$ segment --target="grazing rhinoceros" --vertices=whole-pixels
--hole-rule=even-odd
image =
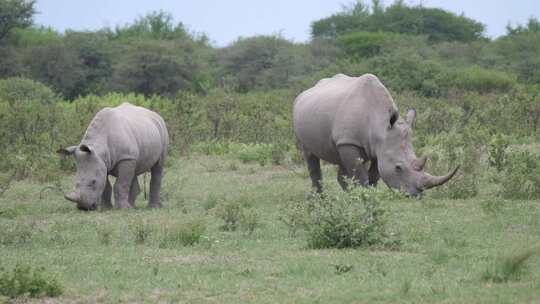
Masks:
[[[161,206],[160,199],[160,189],[164,162],[166,157],[169,140],[167,128],[162,118],[156,113],[141,107],[135,106],[128,103],[124,103],[114,108],[105,108],[99,111],[93,119],[86,131],[79,145],[60,149],[56,152],[65,155],[74,155],[76,162],[76,182],[74,191],[65,195],[66,199],[76,203],[78,208],[82,210],[95,210],[101,199],[104,208],[112,208],[111,200],[112,188],[107,175],[112,175],[117,178],[114,187],[114,192],[116,207],[121,208],[126,208],[134,206],[135,199],[140,191],[137,176],[148,171],[151,173],[149,200],[148,206],[153,208]]]
[[[415,110],[409,110],[405,121],[399,119],[398,109],[389,93],[376,76],[368,74],[358,77],[350,77],[339,73],[332,78],[322,79],[313,87],[300,94],[295,100],[293,114],[294,130],[301,150],[307,163],[313,187],[321,193],[321,178],[320,159],[339,166],[338,181],[343,189],[348,188],[344,177],[353,178],[356,183],[363,185],[375,185],[380,177],[390,187],[402,190],[412,195],[420,194],[423,190],[443,184],[452,178],[458,169],[458,167],[445,176],[431,176],[423,171],[426,158],[417,158],[411,145],[412,126],[416,116]]]

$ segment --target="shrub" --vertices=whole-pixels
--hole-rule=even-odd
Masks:
[[[512,75],[506,73],[493,70],[487,70],[476,66],[468,68],[462,69],[456,72],[453,84],[457,87],[465,90],[476,91],[480,93],[499,92],[506,92],[511,90],[516,84],[516,78]]]
[[[499,172],[503,170],[505,165],[506,157],[506,151],[509,145],[509,141],[506,137],[499,133],[493,136],[488,146],[488,161],[490,166],[496,168]]]
[[[444,175],[458,165],[461,167],[453,178],[447,183],[434,189],[432,193],[437,197],[441,197],[453,199],[464,199],[473,197],[478,194],[478,188],[480,171],[479,166],[481,153],[480,140],[471,134],[471,130],[466,129],[458,133],[454,131],[447,133],[443,132],[428,143],[429,148],[426,148],[426,153],[432,161],[428,171],[433,172],[439,172]]]
[[[376,189],[367,189],[358,187],[353,189],[349,192],[335,191],[327,191],[323,196],[318,196],[308,202],[305,226],[308,238],[308,245],[312,248],[334,248],[357,247],[363,245],[388,244],[390,240],[385,228],[386,221],[384,217],[385,210],[381,205],[379,201],[379,194]]]
[[[153,228],[145,221],[139,218],[137,218],[134,222],[130,224],[130,229],[134,237],[134,240],[136,244],[144,244],[149,238],[152,232]]]
[[[226,231],[234,231],[237,229],[242,217],[242,206],[236,200],[231,202],[227,202],[220,205],[216,211],[217,216],[224,221],[224,225],[221,228]]]
[[[159,247],[166,248],[171,248],[181,246],[191,246],[199,242],[203,234],[206,230],[206,224],[203,220],[194,220],[184,223],[170,225],[166,225],[163,232],[163,236]]]
[[[27,295],[33,298],[48,297],[59,297],[63,292],[63,288],[57,280],[57,279],[46,274],[44,267],[37,268],[33,268],[27,265],[17,264],[11,272],[1,269],[0,280],[0,294],[11,298],[15,298],[20,296]]]
[[[379,54],[383,48],[391,44],[399,35],[395,33],[381,32],[354,32],[338,36],[337,38],[337,42],[344,50],[348,55],[359,59],[363,57],[370,57]]]
[[[4,156],[0,162],[0,170],[6,172],[12,172],[15,179],[21,179],[32,176],[46,180],[55,179],[58,175],[51,171],[56,159],[53,154],[55,142],[60,135],[57,125],[61,118],[61,111],[55,102],[57,98],[49,88],[37,82],[22,78],[9,78],[0,80],[0,137],[3,141],[0,147],[0,153]]]
[[[522,152],[516,152],[508,154],[505,166],[504,173],[500,176],[499,181],[502,187],[502,196],[506,198],[527,199],[536,199],[540,198],[540,155],[533,154],[529,152],[524,151]]]
[[[252,234],[259,225],[259,215],[256,211],[252,210],[248,210],[250,211],[243,212],[240,221],[241,227],[250,235]]]

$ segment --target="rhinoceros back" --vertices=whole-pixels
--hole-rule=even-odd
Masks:
[[[141,107],[135,106],[128,103],[124,103],[114,108],[105,108],[98,112],[89,127],[81,143],[84,143],[100,147],[102,157],[111,171],[119,161],[131,159],[136,161],[136,174],[140,174],[149,170],[158,162],[163,162],[166,155],[169,140],[168,133],[163,119],[156,113]]]
[[[377,135],[375,130],[383,128],[390,114],[398,110],[386,89],[374,75],[368,74],[358,77],[350,77],[342,74],[338,74],[331,78],[321,80],[313,87],[300,94],[295,101],[293,113],[294,130],[298,141],[302,148],[331,163],[339,163],[339,158],[336,146],[344,144],[351,144],[367,148],[376,140]]]

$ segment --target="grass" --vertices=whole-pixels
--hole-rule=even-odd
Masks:
[[[450,200],[428,195],[421,201],[399,197],[381,202],[386,211],[388,229],[399,234],[401,242],[397,247],[374,246],[355,249],[308,249],[306,232],[299,228],[292,233],[283,219],[288,212],[294,212],[295,204],[308,196],[310,183],[305,174],[279,166],[261,166],[256,163],[235,163],[235,170],[230,170],[229,160],[221,157],[196,156],[189,159],[171,160],[163,183],[164,209],[148,210],[142,194],[137,200],[138,209],[97,212],[79,212],[58,193],[49,191],[41,200],[38,193],[45,185],[25,181],[13,183],[0,199],[0,268],[11,269],[20,263],[35,268],[45,267],[64,289],[57,302],[138,303],[172,302],[207,303],[452,303],[534,303],[540,301],[540,254],[532,254],[520,260],[521,252],[533,244],[540,244],[540,201],[506,200],[502,204],[493,193],[484,193],[475,199]],[[222,229],[224,222],[219,216],[219,205],[239,204],[245,212],[256,214],[251,234],[242,229],[231,231]],[[333,167],[323,166],[323,173],[330,187],[338,188]],[[512,253],[507,260],[519,262],[518,270],[512,270],[516,263],[507,267],[500,254]],[[68,175],[61,183],[64,190],[72,186],[73,177]],[[210,162],[223,164],[210,171],[204,166]],[[492,278],[519,272],[506,281]]]

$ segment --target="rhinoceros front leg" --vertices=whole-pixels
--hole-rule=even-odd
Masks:
[[[353,145],[342,145],[337,148],[341,160],[340,169],[338,173],[338,181],[344,190],[346,190],[347,186],[343,176],[354,179],[354,183],[365,186],[368,185],[369,180],[368,173],[364,165],[364,161],[362,157],[362,154],[359,148]]]
[[[160,193],[161,183],[163,172],[163,165],[160,160],[151,170],[151,177],[150,184],[149,199],[148,208],[159,208],[162,206],[160,200]]]
[[[376,186],[380,176],[379,173],[377,163],[377,159],[373,159],[372,161],[371,159],[370,167],[368,172],[369,178],[369,185],[372,186]]]
[[[124,160],[119,162],[117,166],[117,179],[114,186],[115,202],[117,208],[129,208],[132,206],[129,202],[129,196],[131,185],[135,174],[136,160]]]
[[[320,163],[320,159],[311,153],[309,152],[304,152],[304,158],[305,158],[312,183],[313,188],[315,189],[317,193],[322,193],[322,185],[321,187],[322,176]]]
[[[102,207],[106,209],[111,209],[112,207],[112,187],[108,178],[108,176],[107,175],[106,180],[105,188],[102,195]]]
[[[129,199],[128,197],[129,204],[133,207],[135,207],[135,202],[137,197],[140,192],[140,185],[139,185],[137,176],[135,176],[132,181],[131,184],[129,194]]]

